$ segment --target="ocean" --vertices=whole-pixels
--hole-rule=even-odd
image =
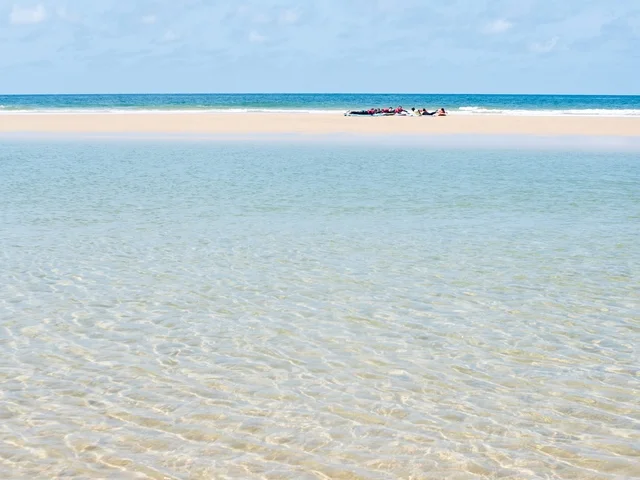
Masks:
[[[640,477],[640,159],[637,151],[578,150],[564,147],[536,148],[366,144],[330,142],[60,139],[3,138],[0,152],[0,478],[305,479],[627,479]]]
[[[310,113],[341,114],[347,110],[403,106],[408,109],[412,107],[432,110],[443,107],[455,115],[482,115],[551,116],[617,116],[640,117],[640,96],[574,95],[510,95],[440,94],[110,94],[106,95],[0,95],[0,114],[19,113],[66,112],[152,112],[157,111],[177,113],[195,111],[238,113]]]

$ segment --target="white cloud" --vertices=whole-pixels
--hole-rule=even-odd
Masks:
[[[145,24],[152,24],[156,23],[157,19],[156,15],[150,14],[148,15],[146,15],[141,18],[141,22]]]
[[[259,14],[254,15],[252,19],[253,23],[265,24],[270,22],[271,20],[269,16],[261,13],[257,13]]]
[[[557,45],[559,38],[556,36],[544,42],[535,42],[530,45],[530,49],[532,52],[541,54],[548,53],[555,49]]]
[[[299,13],[295,10],[290,9],[282,11],[279,17],[279,22],[282,24],[293,24],[297,23],[300,17]]]
[[[10,24],[36,24],[46,20],[46,10],[42,4],[39,4],[33,7],[21,7],[17,5],[13,5],[10,15]]]
[[[56,11],[57,16],[61,19],[65,21],[72,22],[78,22],[80,21],[80,17],[78,15],[68,11],[65,7],[59,7]]]
[[[263,43],[266,39],[266,37],[254,31],[252,31],[249,35],[249,41],[253,43]]]
[[[166,31],[163,37],[163,40],[168,42],[172,42],[178,40],[180,37],[177,33],[172,30],[167,30],[169,31]]]
[[[498,34],[503,33],[507,31],[513,27],[512,23],[504,19],[498,19],[488,24],[484,27],[483,32],[487,34]]]
[[[386,12],[391,11],[397,8],[396,0],[377,0],[377,2],[376,6],[378,11],[382,12]]]

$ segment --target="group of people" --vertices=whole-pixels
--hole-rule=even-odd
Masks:
[[[443,107],[430,113],[426,108],[418,109],[413,108],[409,111],[404,109],[401,105],[396,108],[391,107],[389,108],[373,108],[366,110],[359,110],[349,111],[344,114],[347,116],[355,115],[384,116],[391,116],[395,115],[406,116],[446,116],[447,114],[446,110]]]

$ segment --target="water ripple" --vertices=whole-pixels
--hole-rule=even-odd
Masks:
[[[0,474],[6,478],[297,478],[366,479],[409,478],[616,479],[640,477],[640,321],[638,225],[627,216],[639,205],[640,166],[634,156],[552,152],[392,152],[382,148],[375,160],[360,149],[188,144],[75,144],[15,145],[0,148],[4,223],[0,227]]]

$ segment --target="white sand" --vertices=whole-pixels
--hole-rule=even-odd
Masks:
[[[195,113],[173,114],[156,113],[150,114],[53,114],[20,114],[0,115],[0,133],[151,133],[236,135],[249,134],[316,134],[401,135],[466,134],[531,135],[549,136],[560,135],[577,136],[584,135],[640,137],[640,118],[600,117],[529,117],[483,116],[415,117],[369,117],[363,118],[324,114],[217,114]]]

